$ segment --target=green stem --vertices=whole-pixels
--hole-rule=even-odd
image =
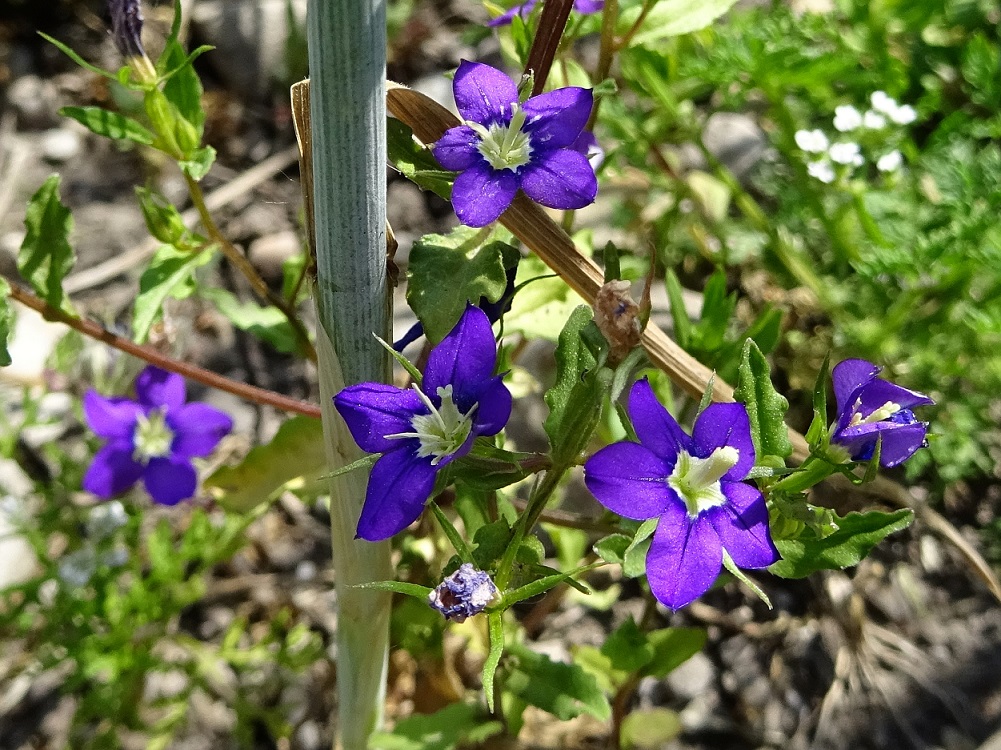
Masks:
[[[317,268],[316,298],[319,324],[317,339],[324,437],[333,470],[361,456],[331,397],[346,385],[369,381],[391,382],[390,358],[372,336],[390,339],[390,297],[386,274],[386,179],[387,145],[385,125],[386,5],[379,0],[310,0],[307,10],[314,221]],[[338,739],[335,746],[348,750],[366,750],[369,735],[381,725],[388,658],[390,596],[387,592],[354,588],[356,584],[393,578],[389,541],[373,543],[353,538],[364,500],[367,480],[366,472],[353,472],[331,479],[331,527],[337,594]]]
[[[566,469],[562,468],[549,469],[536,485],[525,510],[519,518],[514,528],[511,540],[501,559],[495,580],[498,589],[503,593],[510,583],[515,559],[519,548],[526,535],[535,525],[539,519],[550,497],[558,485]]]

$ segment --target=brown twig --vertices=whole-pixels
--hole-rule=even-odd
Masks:
[[[249,401],[274,407],[281,410],[316,418],[320,418],[320,410],[317,406],[264,389],[242,383],[166,355],[151,347],[138,344],[112,333],[96,323],[76,317],[52,306],[21,286],[17,281],[4,276],[10,285],[12,298],[42,315],[45,319],[62,323],[87,336],[140,359],[209,387],[227,392]]]
[[[544,4],[536,34],[526,62],[525,75],[534,74],[532,96],[542,93],[573,5],[573,0],[548,0]]]

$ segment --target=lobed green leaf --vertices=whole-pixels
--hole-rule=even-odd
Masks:
[[[71,308],[62,288],[62,281],[75,264],[75,254],[69,242],[69,236],[73,228],[73,218],[68,208],[61,203],[59,196],[60,176],[55,174],[48,178],[30,200],[25,219],[26,235],[22,243],[17,260],[17,266],[21,276],[29,282],[38,295],[54,308],[70,312]]]

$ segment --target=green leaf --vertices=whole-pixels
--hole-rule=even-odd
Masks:
[[[158,72],[171,75],[163,87],[163,92],[169,102],[173,104],[180,116],[194,127],[199,141],[202,135],[205,118],[205,114],[201,100],[203,92],[201,82],[181,44],[176,39],[167,44],[158,62]],[[185,149],[185,144],[181,144],[186,151],[190,148],[197,147],[197,143]],[[201,52],[196,50],[192,58]]]
[[[678,345],[687,350],[692,334],[692,323],[685,307],[682,288],[679,279],[672,269],[667,269],[665,276],[665,284],[669,302],[673,325],[673,332]]]
[[[872,511],[865,513],[850,513],[842,518],[834,518],[838,530],[821,539],[805,535],[795,539],[779,539],[774,542],[783,558],[768,568],[772,574],[787,578],[802,578],[818,570],[832,569],[837,570],[856,565],[879,543],[888,535],[908,527],[913,521],[913,512],[909,509],[901,509],[891,513]]]
[[[60,175],[54,174],[48,178],[30,200],[25,219],[26,235],[19,252],[17,266],[21,276],[29,282],[38,295],[53,307],[71,312],[70,301],[63,296],[62,281],[75,264],[75,254],[69,242],[69,236],[73,228],[73,219],[71,213],[61,202],[59,197]]]
[[[274,307],[263,307],[252,301],[243,302],[230,292],[218,287],[202,287],[199,291],[201,296],[214,304],[220,312],[238,328],[249,332],[259,339],[269,344],[280,352],[291,353],[298,353],[298,341],[288,320],[280,310]]]
[[[465,563],[472,563],[473,559],[469,548],[451,521],[436,503],[432,500],[428,505],[459,558]]]
[[[647,637],[654,650],[653,658],[644,666],[642,675],[662,678],[703,649],[707,640],[707,632],[699,628],[675,627],[648,632]]]
[[[12,360],[7,347],[8,341],[14,326],[14,312],[9,300],[11,289],[8,283],[4,278],[0,277],[0,367],[5,367],[10,365]]]
[[[195,286],[193,276],[195,269],[205,265],[212,257],[212,252],[208,249],[198,253],[183,252],[167,244],[159,248],[151,260],[149,266],[140,277],[139,286],[139,293],[135,301],[133,311],[133,338],[138,343],[145,341],[153,324],[161,317],[164,303],[167,298],[184,299],[194,291]]]
[[[210,146],[205,146],[194,151],[188,159],[178,162],[180,168],[193,180],[199,181],[208,173],[216,158],[216,150]]]
[[[625,559],[625,555],[626,551],[632,543],[632,538],[624,534],[612,534],[601,539],[596,542],[593,547],[595,553],[603,560],[609,563],[616,564],[622,564]]]
[[[460,226],[447,235],[426,235],[413,244],[409,260],[407,301],[424,326],[425,334],[432,343],[438,343],[455,326],[469,302],[476,302],[483,296],[496,303],[503,295],[507,283],[503,258],[503,243],[497,242],[484,243],[489,239],[491,231]]]
[[[551,661],[546,655],[536,653],[519,644],[514,644],[509,649],[516,659],[504,682],[505,690],[529,704],[548,712],[562,720],[568,720],[586,713],[603,722],[611,716],[610,705],[594,677],[578,665]]]
[[[117,76],[84,60],[81,56],[65,44],[46,34],[39,31],[38,35],[56,47],[65,54],[78,65],[86,70],[111,80],[117,80]]]
[[[654,708],[633,710],[623,719],[620,731],[620,745],[625,750],[654,750],[668,746],[682,731],[682,721],[675,711],[661,707]]]
[[[564,573],[556,573],[542,577],[508,592],[503,595],[502,601],[499,607],[505,609],[519,602],[539,595],[553,588],[558,584],[566,582],[574,586],[577,590],[581,590],[581,586],[572,578],[593,569],[604,563],[592,563]],[[545,570],[551,570],[542,566],[534,566],[538,569]],[[585,588],[584,593],[590,593]]]
[[[630,616],[614,631],[610,634],[600,649],[601,653],[609,658],[611,665],[614,669],[630,672],[638,671],[652,660],[655,652],[652,644]]]
[[[738,382],[734,392],[735,399],[746,406],[750,420],[752,437],[759,463],[764,456],[770,455],[785,458],[793,452],[784,419],[788,406],[788,401],[776,391],[771,381],[768,362],[752,339],[748,339],[744,346],[738,371]]]
[[[726,294],[727,281],[725,272],[717,271],[710,277],[705,286],[700,321],[696,327],[698,334],[698,345],[705,352],[710,354],[722,347],[735,309],[737,300],[735,294]]]
[[[637,529],[631,543],[627,548],[624,554],[623,572],[627,577],[635,578],[645,574],[646,565],[645,560],[650,544],[650,540],[660,519],[656,517],[644,521]]]
[[[387,118],[388,155],[390,163],[402,174],[423,189],[432,191],[446,200],[450,198],[455,173],[443,169],[434,158],[429,148],[422,146],[414,139],[412,130],[404,123],[394,118]]]
[[[632,44],[650,46],[667,38],[703,29],[725,13],[735,4],[736,0],[658,0],[633,38]],[[620,16],[616,29],[619,34],[625,34],[634,24],[642,11],[639,4],[624,11]]]
[[[723,553],[723,566],[734,578],[743,584],[749,589],[770,609],[772,609],[772,605],[768,596],[746,573],[737,566],[728,552],[724,548]]]
[[[476,532],[473,539],[475,546],[472,553],[477,568],[481,570],[490,570],[495,567],[495,563],[503,554],[511,537],[511,529],[506,519],[501,518],[496,521],[480,527]]]
[[[554,466],[565,465],[575,460],[588,441],[600,415],[600,401],[603,391],[596,374],[597,362],[581,335],[586,327],[592,324],[593,312],[589,306],[580,306],[574,310],[561,333],[555,354],[556,364],[556,381],[543,397],[550,411],[543,426],[550,441]]]
[[[464,746],[477,746],[485,740],[503,731],[503,725],[497,721],[487,721],[474,706],[463,703],[453,703],[432,714],[415,714],[398,722],[392,732],[374,732],[368,740],[368,750],[451,750],[460,744]]]
[[[68,106],[59,110],[60,115],[74,120],[80,123],[97,135],[116,140],[127,140],[138,144],[150,146],[155,142],[155,136],[152,132],[135,120],[126,116],[95,106],[80,107]]]
[[[200,242],[187,228],[179,211],[160,193],[152,189],[137,187],[136,193],[145,222],[150,233],[161,242],[174,246],[181,250],[195,250]]]
[[[283,423],[269,443],[254,447],[239,465],[221,467],[204,481],[204,486],[224,508],[235,512],[247,512],[270,498],[287,483],[295,478],[321,473],[327,466],[320,420],[303,416],[295,416]]]

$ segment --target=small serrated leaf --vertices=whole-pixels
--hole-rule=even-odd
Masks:
[[[160,247],[151,260],[149,265],[140,277],[138,294],[133,307],[133,338],[138,343],[145,341],[151,327],[162,314],[164,302],[167,298],[182,299],[190,295],[194,288],[192,277],[195,269],[204,265],[211,259],[212,254],[208,249],[197,254],[180,251],[169,245]]]
[[[30,200],[25,219],[26,234],[18,255],[17,266],[21,275],[48,304],[55,308],[70,312],[71,308],[62,288],[62,281],[75,264],[75,254],[69,242],[69,236],[73,228],[73,218],[68,208],[61,203],[59,195],[60,175],[54,174],[48,178]]]
[[[786,458],[793,452],[784,420],[789,403],[774,387],[771,381],[768,362],[752,339],[746,339],[738,371],[738,382],[734,392],[734,398],[746,406],[751,426],[751,433],[758,459],[768,455]]]

